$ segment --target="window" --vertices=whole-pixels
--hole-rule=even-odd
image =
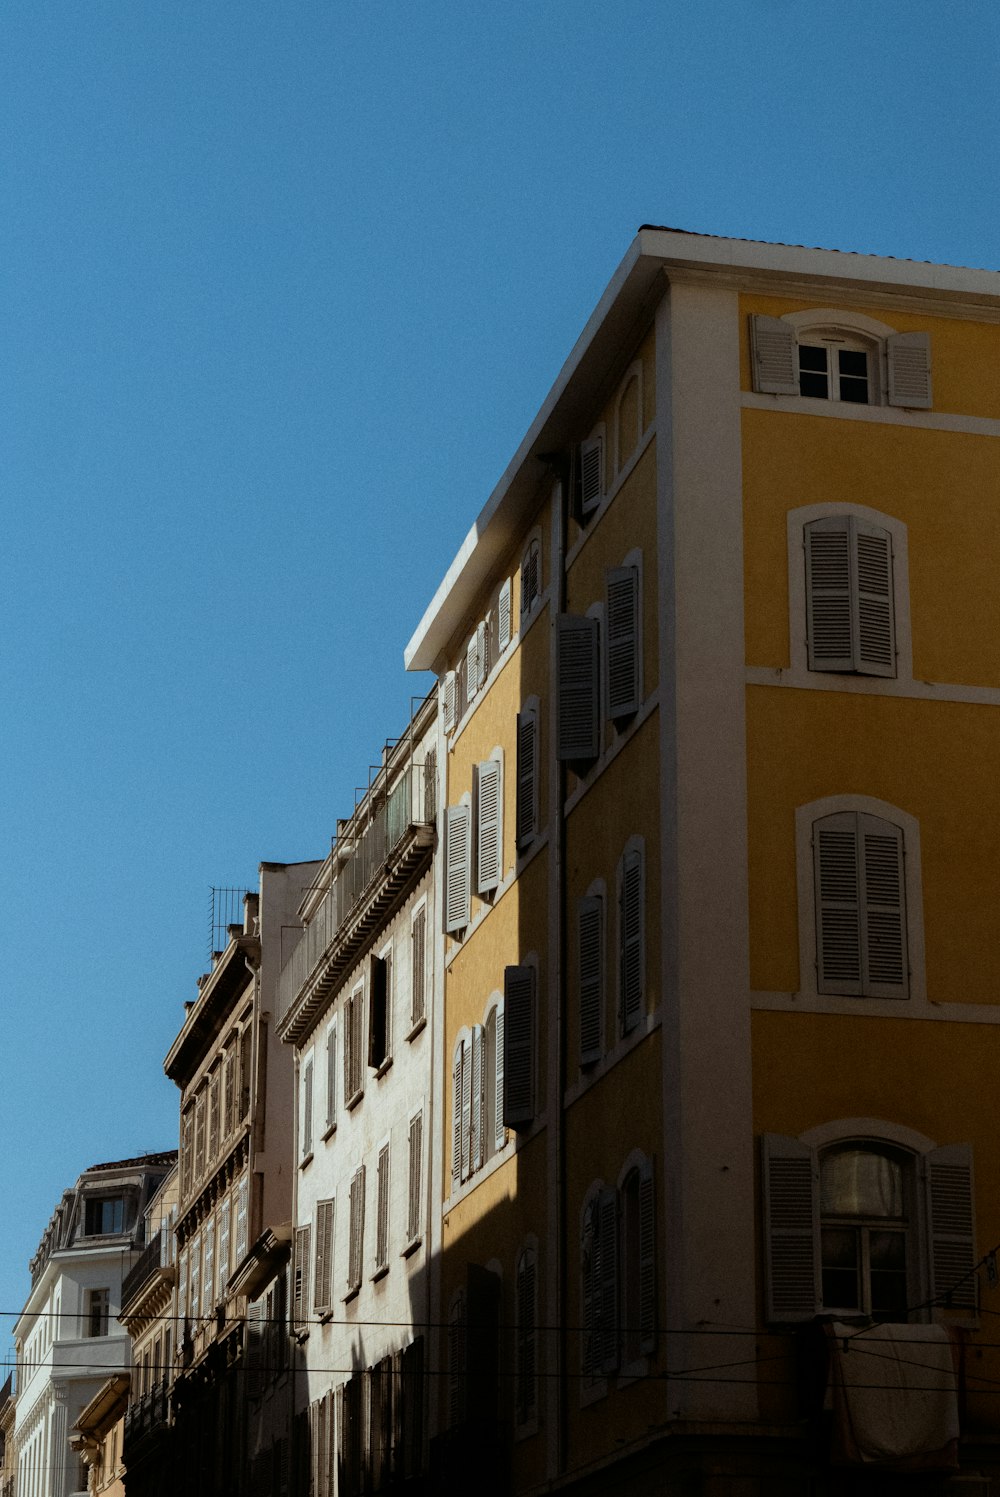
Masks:
[[[604,1043],[604,899],[599,895],[585,897],[579,901],[577,912],[579,988],[579,1061],[581,1066],[591,1065],[602,1058]]]
[[[497,639],[498,653],[502,654],[510,644],[512,633],[511,602],[511,581],[509,577],[504,580],[499,591],[497,609]]]
[[[453,1297],[450,1308],[448,1323],[448,1404],[449,1426],[454,1429],[464,1422],[466,1412],[467,1390],[467,1334],[465,1293],[460,1289]]]
[[[445,931],[452,934],[468,925],[470,917],[471,885],[471,808],[467,803],[448,807],[446,813],[445,846]]]
[[[355,1172],[351,1180],[349,1207],[349,1254],[347,1284],[348,1299],[360,1289],[363,1267],[364,1210],[365,1206],[365,1168],[362,1164]]]
[[[588,761],[597,757],[600,745],[599,660],[599,621],[595,618],[560,614],[557,623],[557,759],[566,762]]]
[[[86,1335],[93,1338],[104,1337],[109,1334],[110,1294],[109,1288],[97,1288],[86,1291]]]
[[[656,1350],[655,1216],[654,1182],[651,1162],[640,1155],[628,1163],[618,1190],[596,1184],[585,1203],[582,1222],[583,1373],[591,1383],[618,1369],[634,1373],[641,1358]]]
[[[223,1200],[219,1209],[218,1248],[218,1274],[217,1299],[221,1304],[225,1299],[225,1289],[230,1273],[230,1241],[231,1201],[228,1195]]]
[[[926,1139],[916,1148],[877,1138],[835,1138],[822,1145],[778,1135],[764,1135],[762,1141],[768,1320],[782,1322],[804,1321],[820,1313],[862,1314],[877,1319],[926,1319],[928,1310],[943,1309],[974,1317],[977,1304],[972,1153],[965,1144],[936,1148]]]
[[[526,706],[517,718],[516,820],[517,851],[524,852],[537,835],[539,827],[539,757],[538,716],[536,706]]]
[[[381,955],[371,959],[369,988],[370,994],[369,1042],[368,1064],[378,1071],[390,1057],[392,994],[392,946],[385,949]]]
[[[453,1062],[452,1146],[452,1187],[453,1191],[505,1146],[506,1141],[505,1092],[505,1042],[504,1001],[498,996],[491,1002],[484,1025],[475,1025],[461,1036],[456,1045]],[[510,972],[532,974],[527,980],[532,1001],[527,1015],[532,1025],[531,1037],[527,1041],[527,1098],[514,1098],[530,1109],[532,1105],[532,1065],[534,968],[511,968]]]
[[[376,1198],[376,1237],[375,1270],[376,1276],[388,1269],[389,1235],[390,1180],[390,1147],[388,1141],[379,1149],[377,1161]]]
[[[311,1225],[297,1227],[295,1232],[294,1249],[293,1304],[293,1319],[298,1326],[304,1324],[309,1314],[309,1282],[311,1247]]]
[[[592,1382],[616,1368],[618,1359],[617,1293],[617,1200],[615,1190],[599,1189],[593,1191],[584,1208],[581,1251],[583,1344],[582,1349],[582,1366],[585,1379]]]
[[[231,1042],[227,1049],[224,1064],[224,1095],[223,1122],[224,1136],[228,1137],[235,1125],[237,1113],[236,1080],[237,1066],[237,1054],[235,1042]]]
[[[467,700],[471,703],[485,683],[489,668],[487,624],[483,621],[479,623],[469,640],[466,648],[465,665],[466,694]]]
[[[850,514],[819,519],[805,526],[806,586],[808,661],[809,670],[845,672],[891,677],[896,674],[893,580],[893,552],[890,532]]]
[[[426,918],[426,904],[421,904],[414,912],[411,923],[411,981],[410,1024],[412,1028],[424,1020],[426,1012],[427,967]]]
[[[214,1161],[218,1154],[220,1137],[221,1073],[218,1067],[211,1077],[209,1091],[208,1114],[208,1162]]]
[[[908,994],[907,936],[904,879],[904,841],[901,827],[863,812],[845,811],[818,819],[813,825],[818,993],[905,998]]]
[[[502,762],[498,756],[476,765],[477,892],[481,895],[490,894],[500,885],[502,874],[503,795],[502,776]]]
[[[408,1194],[406,1239],[407,1245],[416,1244],[420,1239],[422,1232],[423,1209],[422,1170],[422,1113],[418,1112],[410,1119],[408,1135]]]
[[[94,1199],[86,1199],[85,1204],[85,1236],[121,1233],[124,1229],[124,1199],[121,1195]]]
[[[641,635],[639,569],[637,565],[626,565],[608,570],[606,577],[607,608],[606,695],[608,716],[615,721],[633,715],[640,709],[642,698],[641,665]]]
[[[623,1361],[626,1367],[637,1362],[642,1356],[655,1350],[656,1301],[654,1183],[651,1163],[645,1160],[628,1170],[619,1192],[621,1228],[621,1316]]]
[[[314,1310],[317,1315],[328,1312],[332,1305],[334,1227],[335,1219],[335,1200],[330,1199],[316,1202],[316,1235],[314,1277]]]
[[[201,1180],[205,1167],[206,1129],[206,1109],[207,1095],[204,1086],[196,1097],[195,1110],[195,1151],[194,1170],[196,1182]]]
[[[537,1416],[537,1255],[534,1248],[522,1249],[517,1261],[516,1273],[515,1366],[515,1421],[521,1426],[531,1423]]]
[[[529,616],[540,596],[541,588],[541,553],[540,539],[534,536],[529,542],[523,555],[521,565],[520,612],[522,617]]]
[[[327,1032],[326,1053],[326,1129],[328,1133],[336,1127],[337,1109],[336,1103],[337,1087],[337,1028],[335,1018],[331,1023]]]
[[[213,1310],[215,1303],[215,1220],[209,1220],[204,1228],[203,1241],[203,1292],[204,1312],[207,1316]]]
[[[363,1010],[364,994],[364,984],[358,983],[344,1004],[343,1013],[344,1045],[344,1076],[345,1106],[351,1108],[363,1094],[364,1030]]]
[[[618,870],[618,904],[619,1028],[623,1036],[638,1026],[643,1014],[645,980],[644,923],[645,889],[644,884],[644,849],[641,839],[632,839],[624,854]]]
[[[302,1073],[300,1160],[305,1163],[312,1157],[313,1149],[313,1093],[314,1065],[312,1055],[306,1060]]]
[[[604,494],[604,430],[600,427],[574,449],[572,478],[574,511],[582,522],[598,509]]]
[[[249,1183],[248,1178],[245,1173],[239,1180],[236,1190],[236,1222],[235,1243],[236,1265],[241,1263],[246,1254],[248,1246],[248,1229]]]
[[[833,311],[790,314],[782,319],[756,315],[751,318],[751,344],[754,387],[756,391],[838,402],[926,409],[931,407],[930,338],[923,332],[896,333],[886,325],[856,313]]]
[[[503,1084],[503,1124],[516,1129],[529,1127],[534,1119],[534,1069],[536,985],[536,969],[532,964],[505,967],[504,984]]]

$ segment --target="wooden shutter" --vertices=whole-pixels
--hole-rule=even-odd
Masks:
[[[497,620],[498,638],[497,636],[498,653],[502,653],[509,645],[511,638],[511,581],[508,577],[501,586],[498,598]]]
[[[293,1316],[296,1324],[302,1324],[309,1314],[309,1283],[311,1240],[311,1227],[307,1225],[296,1229],[295,1236],[294,1288],[293,1293]]]
[[[854,669],[854,631],[852,625],[851,550],[852,546],[849,516],[817,520],[805,527],[808,667],[812,670],[849,671]]]
[[[637,848],[625,854],[622,865],[619,916],[620,956],[620,995],[622,1032],[627,1033],[641,1021],[644,993],[644,919],[643,856]]]
[[[466,1407],[467,1355],[467,1332],[464,1294],[458,1293],[453,1300],[448,1329],[449,1426],[456,1429],[464,1420]]]
[[[530,966],[507,966],[504,972],[504,1102],[502,1114],[504,1125],[516,1128],[530,1126],[534,1116],[533,1094],[535,1007],[535,968]]]
[[[908,959],[906,938],[903,847],[903,834],[900,828],[879,818],[862,814],[858,816],[863,898],[862,946],[862,991],[866,996],[906,997],[908,988]]]
[[[387,953],[387,958],[371,957],[369,967],[369,1040],[368,1065],[376,1070],[382,1065],[388,1055],[388,1021],[390,997],[391,959]]]
[[[517,1335],[515,1365],[516,1383],[516,1396],[515,1401],[517,1422],[523,1424],[533,1419],[536,1408],[536,1378],[537,1356],[536,1313],[536,1266],[534,1252],[525,1249],[518,1258],[516,1290]]]
[[[924,1157],[924,1172],[927,1194],[927,1217],[929,1228],[930,1289],[932,1297],[942,1306],[976,1314],[978,1306],[977,1287],[972,1151],[968,1146],[956,1145],[933,1150]]]
[[[501,764],[495,759],[479,763],[476,770],[477,824],[477,892],[481,894],[495,890],[500,883],[502,854],[502,805]]]
[[[494,1057],[494,1075],[493,1079],[494,1091],[493,1108],[494,1130],[494,1146],[497,1151],[506,1145],[506,1128],[504,1116],[504,1055],[505,1037],[504,1006],[502,1002],[496,1006]]]
[[[813,844],[817,933],[817,986],[820,993],[860,995],[862,991],[861,893],[858,858],[856,813],[846,812],[819,819],[813,826]]]
[[[467,644],[465,660],[466,696],[470,703],[478,693],[480,682],[480,665],[479,661],[480,637],[478,627],[473,633]]]
[[[389,1222],[390,1154],[389,1145],[385,1144],[379,1151],[377,1162],[376,1245],[376,1268],[386,1267],[388,1260]]]
[[[262,1356],[265,1331],[264,1322],[264,1302],[258,1299],[247,1303],[246,1320],[246,1338],[247,1397],[251,1399],[257,1399],[261,1396],[262,1386]]]
[[[599,1060],[603,1052],[602,1029],[604,961],[603,936],[603,900],[599,897],[588,897],[580,900],[578,907],[578,944],[580,1023],[580,1065],[589,1065]]]
[[[448,670],[443,677],[441,685],[443,728],[446,733],[453,731],[457,720],[457,704],[458,698],[456,673]]]
[[[336,1020],[330,1026],[327,1035],[327,1097],[326,1101],[327,1109],[326,1124],[328,1129],[333,1128],[336,1123],[337,1044],[337,1035]]]
[[[426,906],[421,906],[414,916],[411,927],[411,1000],[410,1017],[411,1027],[425,1017],[426,952]]]
[[[606,1373],[616,1370],[619,1357],[618,1298],[618,1225],[617,1194],[612,1188],[601,1192],[598,1203],[598,1307],[600,1330],[600,1370]]]
[[[241,1263],[243,1258],[246,1254],[248,1246],[248,1232],[249,1184],[247,1176],[243,1175],[238,1184],[236,1194],[236,1236],[235,1249],[237,1266]]]
[[[799,392],[797,356],[797,344],[794,330],[789,323],[773,317],[757,315],[751,317],[751,341],[754,389],[760,392],[796,396]]]
[[[930,409],[932,402],[930,358],[930,339],[927,333],[915,332],[889,335],[886,342],[888,384],[888,401],[890,405],[921,409]]]
[[[462,1137],[461,1141],[462,1179],[468,1179],[471,1172],[472,1097],[472,1075],[473,1071],[471,1042],[463,1045],[462,1062],[462,1106],[461,1115]]]
[[[653,1167],[651,1161],[644,1161],[639,1170],[638,1204],[639,1250],[639,1290],[638,1295],[640,1350],[645,1355],[656,1351],[656,1263],[655,1240],[655,1193]]]
[[[453,1192],[457,1189],[463,1177],[462,1162],[462,1142],[463,1138],[462,1119],[462,1111],[465,1041],[461,1039],[455,1050],[453,1066],[452,1135],[452,1188]]]
[[[313,1080],[314,1070],[312,1058],[304,1066],[303,1079],[302,1142],[301,1155],[304,1159],[313,1151]]]
[[[561,614],[557,622],[557,652],[558,674],[557,701],[557,758],[562,761],[581,761],[595,758],[599,751],[599,625],[597,619]]]
[[[815,1151],[793,1138],[770,1134],[762,1135],[762,1158],[766,1307],[768,1321],[793,1322],[809,1320],[816,1314],[821,1302],[819,1234],[819,1173]]]
[[[520,611],[522,615],[529,614],[540,593],[540,546],[537,539],[530,542],[523,556],[521,570],[521,590]]]
[[[317,1203],[316,1214],[316,1248],[314,1272],[314,1312],[318,1314],[330,1310],[332,1302],[332,1268],[334,1217],[334,1200],[325,1200]]]
[[[639,577],[637,566],[627,566],[608,570],[606,577],[607,603],[607,699],[609,716],[614,719],[635,714],[641,705],[640,658]]]
[[[446,813],[445,856],[446,871],[445,916],[445,930],[450,933],[464,928],[469,923],[471,890],[470,858],[471,844],[471,811],[468,805],[449,806]]]
[[[477,688],[481,689],[485,684],[490,666],[489,633],[487,622],[485,619],[478,624],[476,634]]]
[[[471,1058],[471,1100],[470,1123],[469,1168],[471,1173],[482,1167],[484,1156],[483,1119],[484,1113],[483,1065],[484,1049],[484,1031],[482,1026],[476,1025],[472,1027]]]
[[[422,1114],[417,1113],[409,1122],[407,1241],[412,1242],[421,1236],[422,1212]]]
[[[854,651],[854,669],[860,673],[889,677],[896,675],[891,537],[887,531],[851,516],[853,576],[852,581],[854,588],[852,618],[855,628]]]
[[[538,826],[538,724],[534,710],[518,713],[517,722],[516,822],[517,851],[523,851],[530,843],[536,834]]]
[[[598,1341],[598,1300],[597,1293],[599,1260],[598,1225],[598,1201],[596,1197],[585,1209],[581,1246],[582,1343],[581,1350],[581,1368],[585,1378],[592,1379],[597,1375],[600,1360]]]
[[[350,1187],[349,1260],[348,1291],[354,1291],[360,1287],[363,1269],[364,1208],[365,1204],[365,1168],[362,1164],[352,1178]]]
[[[586,440],[580,444],[579,453],[580,493],[580,512],[582,516],[589,516],[598,508],[603,495],[604,443],[601,435]]]

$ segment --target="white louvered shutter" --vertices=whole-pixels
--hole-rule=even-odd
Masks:
[[[303,1081],[302,1130],[301,1156],[304,1158],[313,1152],[313,1091],[314,1065],[311,1058],[304,1068]]]
[[[326,1056],[327,1064],[326,1078],[327,1084],[326,1111],[326,1124],[328,1129],[335,1126],[337,1114],[336,1104],[337,1084],[337,1027],[335,1019],[331,1024],[327,1036]]]
[[[411,1242],[421,1235],[422,1209],[422,1114],[418,1114],[409,1121],[407,1240]]]
[[[813,826],[813,844],[817,933],[817,986],[821,993],[861,995],[862,989],[861,887],[858,858],[856,813],[846,812],[819,819]]]
[[[603,900],[599,897],[586,897],[578,903],[578,944],[580,1023],[580,1065],[587,1065],[598,1061],[603,1054],[602,1029],[604,959],[603,932]]]
[[[349,1262],[349,1275],[348,1290],[354,1290],[360,1286],[363,1272],[364,1215],[365,1203],[365,1168],[362,1164],[352,1178],[350,1187]]]
[[[522,558],[521,577],[521,592],[520,611],[522,616],[530,613],[540,593],[540,548],[538,540],[532,540]]]
[[[449,806],[446,811],[445,858],[446,867],[445,932],[453,932],[463,928],[469,923],[471,888],[470,864],[471,840],[471,809],[468,805]]]
[[[471,1043],[463,1044],[462,1061],[462,1096],[461,1119],[462,1134],[461,1143],[462,1179],[468,1179],[471,1172],[472,1093],[472,1050]]]
[[[481,894],[495,890],[500,883],[502,850],[501,841],[501,792],[501,765],[496,759],[478,763],[476,772],[477,824],[477,892]]]
[[[531,966],[510,966],[505,968],[504,983],[504,1102],[502,1115],[505,1126],[516,1128],[529,1126],[534,1116],[533,1083],[534,1076],[535,968]]]
[[[924,1157],[924,1174],[926,1182],[932,1297],[944,1306],[976,1314],[978,1304],[977,1288],[972,1151],[968,1146],[954,1145],[932,1151]]]
[[[599,625],[597,619],[561,614],[557,622],[558,683],[557,688],[557,758],[562,761],[581,761],[595,758],[599,751]]]
[[[869,996],[906,997],[908,989],[908,958],[906,937],[903,834],[900,828],[879,818],[861,814],[858,818],[864,905],[862,932],[864,993]]]
[[[332,1302],[332,1261],[334,1218],[334,1200],[325,1200],[317,1203],[316,1222],[316,1250],[314,1274],[314,1311],[318,1314],[330,1310]]]
[[[815,1151],[792,1137],[768,1134],[762,1136],[762,1164],[764,1215],[766,1309],[768,1322],[794,1322],[812,1319],[821,1305],[819,1230],[819,1173]]]
[[[888,401],[890,405],[921,409],[930,409],[932,401],[929,334],[920,332],[889,335],[886,341],[888,388]]]
[[[442,714],[444,731],[450,733],[456,725],[458,695],[456,671],[447,671],[443,677],[441,686],[442,698]]]
[[[484,1031],[482,1026],[476,1025],[472,1027],[471,1046],[471,1077],[470,1142],[469,1149],[470,1173],[482,1167],[484,1157],[483,1121],[484,1111],[483,1065],[484,1049]]]
[[[479,637],[477,629],[467,643],[465,661],[466,698],[470,703],[478,693],[479,685]]]
[[[462,1120],[463,1070],[465,1043],[462,1039],[456,1048],[454,1059],[452,1113],[452,1188],[453,1192],[458,1188],[463,1177],[462,1162],[462,1141],[463,1137]]]
[[[382,1268],[388,1264],[389,1223],[390,1155],[389,1144],[385,1144],[379,1151],[377,1162],[376,1195],[376,1268]]]
[[[425,1016],[426,994],[426,906],[422,906],[414,916],[411,928],[411,992],[410,1021],[413,1026]]]
[[[501,1001],[496,1007],[496,1026],[494,1050],[494,1074],[492,1081],[494,1087],[493,1106],[494,1130],[494,1145],[496,1150],[502,1149],[506,1143],[506,1127],[504,1117],[504,1058],[505,1036],[504,1006]]]
[[[805,527],[808,664],[810,670],[851,671],[854,667],[851,573],[851,541],[849,520],[847,516],[818,520]]]
[[[295,1323],[300,1324],[304,1322],[309,1312],[309,1285],[311,1242],[311,1226],[304,1226],[297,1229],[295,1235],[295,1250],[293,1312]]]
[[[489,634],[486,620],[478,624],[476,631],[476,654],[477,676],[476,680],[477,690],[481,689],[485,683],[488,674],[490,662],[489,657]]]
[[[655,1241],[655,1189],[652,1163],[646,1160],[640,1168],[638,1201],[639,1229],[639,1318],[640,1350],[644,1355],[656,1351],[656,1264]]]
[[[797,344],[793,328],[786,321],[757,314],[751,317],[751,336],[754,389],[764,393],[795,395],[799,393],[797,358]]]
[[[622,1033],[628,1033],[641,1021],[644,993],[644,914],[643,861],[641,851],[634,849],[625,855],[622,866],[619,919],[620,943],[620,996]]]
[[[517,723],[516,818],[516,833],[518,850],[523,851],[530,843],[537,832],[538,824],[538,725],[534,711],[518,713]]]
[[[264,1323],[265,1307],[264,1300],[248,1301],[246,1316],[246,1337],[247,1396],[251,1399],[260,1398],[262,1389],[262,1363],[264,1340],[266,1329]]]
[[[639,579],[637,566],[609,569],[606,576],[607,599],[607,692],[608,714],[612,719],[633,715],[641,706],[639,611]]]
[[[856,630],[854,648],[854,669],[865,674],[893,677],[896,672],[891,538],[888,532],[852,517],[851,522],[854,552],[854,619]]]
[[[511,581],[508,577],[501,586],[498,597],[497,620],[498,640],[498,653],[502,653],[509,645],[511,638]]]
[[[580,511],[582,516],[588,516],[598,508],[603,495],[604,445],[603,438],[599,436],[581,442],[579,450],[580,487]]]
[[[607,1374],[617,1368],[619,1357],[618,1292],[618,1223],[617,1192],[611,1188],[601,1192],[598,1204],[599,1251],[599,1278],[600,1370]]]

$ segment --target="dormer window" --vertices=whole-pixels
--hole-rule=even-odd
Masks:
[[[85,1200],[85,1235],[89,1236],[121,1233],[124,1229],[124,1200],[122,1196],[110,1196]]]

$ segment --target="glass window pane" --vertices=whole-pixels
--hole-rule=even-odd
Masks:
[[[799,365],[800,371],[816,371],[826,373],[828,367],[827,360],[827,349],[823,346],[799,345]]]
[[[867,352],[856,350],[839,350],[839,369],[841,375],[849,375],[867,378],[868,367],[867,362]]]
[[[904,1215],[902,1167],[898,1162],[884,1155],[858,1150],[846,1150],[824,1156],[821,1167],[821,1194],[823,1215],[875,1217],[902,1219]]]

